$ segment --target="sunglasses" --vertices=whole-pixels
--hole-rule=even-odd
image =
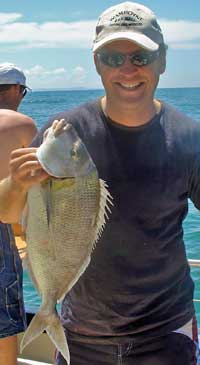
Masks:
[[[27,90],[26,86],[20,85],[20,91],[22,94],[22,98],[25,98],[23,97],[27,94]]]
[[[27,89],[25,88],[22,92],[22,96],[24,99],[24,97],[27,93]]]
[[[0,93],[3,92],[10,90],[14,85],[17,85],[15,84],[2,84],[4,85],[0,85]],[[27,93],[27,91],[26,87],[25,87],[21,85],[20,87],[20,91],[22,94],[23,99]]]
[[[159,49],[158,51],[148,52],[143,51],[141,52],[135,52],[129,55],[118,52],[110,52],[102,51],[97,53],[97,57],[99,58],[100,62],[107,66],[115,68],[115,67],[119,67],[123,65],[127,59],[134,65],[140,67],[151,64],[154,61],[158,58],[160,54]]]

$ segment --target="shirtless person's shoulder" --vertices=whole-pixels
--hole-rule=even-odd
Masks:
[[[37,128],[35,123],[32,118],[28,116],[18,112],[12,110],[6,109],[0,109],[0,167],[1,165],[0,174],[0,179],[2,179],[8,175],[9,156],[12,150],[20,148],[29,146],[29,145],[37,132]]]

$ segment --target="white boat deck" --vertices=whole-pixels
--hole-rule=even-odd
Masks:
[[[44,362],[40,362],[32,360],[22,359],[23,358],[18,358],[18,360],[17,364],[20,365],[54,365],[51,363],[52,364]]]

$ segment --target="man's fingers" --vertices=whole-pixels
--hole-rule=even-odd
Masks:
[[[18,175],[23,175],[30,174],[34,175],[33,172],[34,171],[36,171],[42,169],[41,165],[40,164],[37,160],[33,161],[27,160],[29,161],[20,161],[20,164],[19,161],[11,162],[10,165],[10,169],[11,173],[17,172]]]
[[[37,150],[37,148],[33,147],[29,147],[25,148],[22,148],[16,149],[12,151],[10,156],[12,160],[13,159],[14,159],[21,156],[29,154],[33,154],[31,153],[35,154]]]
[[[23,148],[12,151],[9,165],[10,171],[10,176],[12,176],[12,180],[16,182],[20,186],[26,189],[35,184],[43,181],[49,177],[49,176],[43,169],[37,158],[36,154],[37,148]]]
[[[37,162],[39,165],[39,162],[38,161],[35,153],[28,153],[30,154],[21,155],[17,157],[17,156],[15,157],[11,157],[10,162],[9,164],[11,168],[16,168],[16,170],[19,166],[25,164],[23,163],[32,162]]]
[[[39,183],[48,178],[49,178],[49,176],[44,170],[40,169],[38,170],[32,170],[27,174],[23,173],[25,172],[23,171],[21,176],[19,177],[18,175],[18,178],[22,180],[25,176],[26,178],[26,184],[28,185],[32,185],[34,183]]]
[[[23,183],[23,184],[30,183],[30,181],[37,181],[41,177],[42,179],[44,174],[45,178],[47,174],[42,172],[43,170],[37,158],[36,153],[37,149],[35,148],[26,148],[22,149],[19,149],[12,152],[10,161],[9,165],[10,171],[10,173],[16,181]]]
[[[33,183],[34,181],[34,183],[38,183],[43,181],[48,178],[49,178],[49,175],[43,170],[37,170],[34,175],[32,174],[29,175],[28,180]]]

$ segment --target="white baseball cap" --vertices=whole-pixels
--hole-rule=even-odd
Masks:
[[[18,84],[30,89],[26,84],[26,78],[24,73],[20,68],[15,65],[11,63],[4,63],[0,64],[0,85],[13,85]]]
[[[96,28],[96,32],[94,41],[93,46],[93,52],[95,52],[105,45],[112,42],[116,40],[127,40],[132,41],[142,47],[150,51],[157,51],[160,45],[164,45],[164,41],[162,32],[155,15],[150,9],[143,5],[137,3],[131,2],[124,2],[109,8],[102,13],[99,18]]]

